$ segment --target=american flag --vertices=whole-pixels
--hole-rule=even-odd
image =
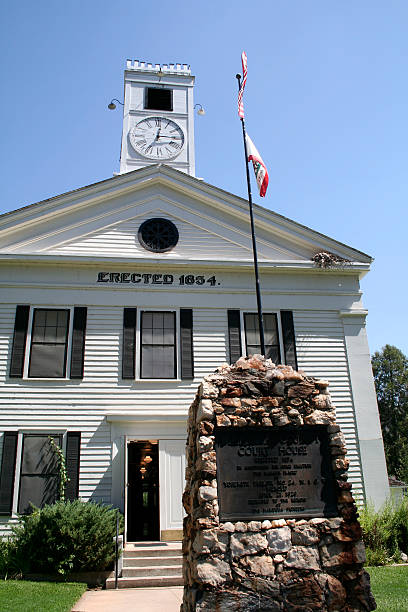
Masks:
[[[238,95],[238,114],[241,119],[244,119],[244,111],[243,100],[242,100],[247,78],[247,57],[245,52],[243,51],[241,56],[242,62],[243,77],[242,80]]]

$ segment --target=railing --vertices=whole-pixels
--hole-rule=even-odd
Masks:
[[[118,589],[118,577],[122,574],[123,562],[123,536],[119,534],[119,509],[116,515],[116,535],[114,539],[115,545],[115,589]]]

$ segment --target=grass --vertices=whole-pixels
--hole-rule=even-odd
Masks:
[[[78,583],[63,583],[41,582],[34,582],[22,580],[8,580],[6,581],[0,581],[0,608],[1,612],[69,612],[75,603],[86,590],[86,584]]]
[[[75,603],[86,590],[86,585],[81,583],[34,582],[22,580],[0,581],[0,612],[69,612]],[[369,567],[365,568],[370,574],[372,591],[377,603],[377,612],[408,612],[408,566],[387,566],[385,567]]]
[[[365,569],[369,572],[371,580],[371,586],[377,605],[377,612],[408,612],[408,566],[388,566],[384,567],[366,567]]]

